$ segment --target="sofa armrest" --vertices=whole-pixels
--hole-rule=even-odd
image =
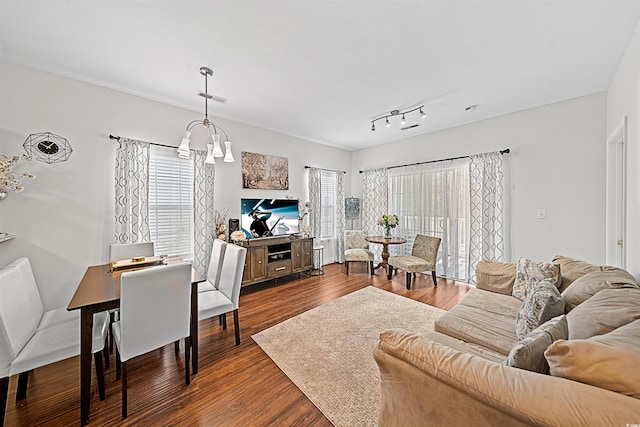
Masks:
[[[476,286],[477,288],[507,295],[511,295],[516,276],[516,264],[504,262],[481,260],[476,267]]]
[[[633,423],[640,423],[640,400],[577,382],[509,367],[458,351],[424,337],[400,330],[389,330],[382,333],[374,351],[374,356],[379,367],[382,381],[379,425],[418,425],[427,422],[432,425],[490,425],[494,426],[541,425],[583,426],[588,425],[600,425],[623,426]]]

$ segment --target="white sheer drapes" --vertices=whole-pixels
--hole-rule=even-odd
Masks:
[[[115,170],[115,243],[137,243],[150,241],[150,233],[148,219],[148,188],[149,142],[122,138],[116,151]]]
[[[399,215],[399,224],[392,234],[406,238],[407,244],[390,246],[390,254],[410,254],[415,236],[419,234],[442,238],[439,250],[436,273],[441,276],[463,281],[467,280],[469,236],[469,187],[468,158],[449,161],[439,162],[389,169],[389,213]]]
[[[203,275],[207,274],[212,246],[215,235],[214,212],[214,190],[215,168],[212,164],[205,164],[206,152],[197,150],[190,150],[193,155],[194,173],[194,256],[193,267]]]
[[[388,213],[388,177],[386,168],[368,170],[363,172],[362,223],[362,229],[371,235],[382,235],[383,231],[377,222],[381,216]],[[381,262],[382,245],[370,245],[370,249],[374,254],[376,260]]]
[[[502,260],[504,255],[504,231],[503,227],[504,221],[504,177],[502,155],[498,152],[488,153],[470,156],[470,190],[471,212],[471,227],[469,275],[471,283],[475,283],[475,267],[480,260]]]

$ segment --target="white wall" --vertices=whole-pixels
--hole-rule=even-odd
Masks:
[[[626,269],[637,278],[640,277],[640,227],[638,220],[640,216],[640,171],[637,166],[640,160],[640,22],[639,22],[626,50],[625,54],[617,69],[607,92],[607,136],[611,133],[626,115],[627,119],[627,200],[626,241]]]
[[[51,131],[68,139],[74,150],[68,162],[50,165],[35,161],[17,167],[16,171],[26,170],[37,174],[36,180],[26,182],[25,192],[11,195],[0,203],[0,231],[18,234],[16,239],[0,244],[0,266],[19,256],[29,256],[47,306],[66,306],[87,266],[107,262],[107,245],[113,241],[114,160],[116,144],[107,137],[111,134],[176,146],[188,122],[203,118],[203,112],[193,112],[96,86],[11,64],[0,62],[0,153],[14,155],[23,153],[22,143],[30,133]],[[215,206],[218,210],[230,207],[230,217],[239,217],[240,197],[292,197],[307,200],[307,193],[305,165],[348,171],[351,153],[341,150],[230,121],[214,118],[215,122],[224,128],[233,142],[234,164],[216,164]],[[289,191],[241,189],[240,151],[248,151],[289,157]],[[193,132],[192,148],[205,149],[206,136]]]
[[[352,158],[352,186],[354,197],[362,197],[362,175],[355,171],[501,150],[510,147],[511,153],[503,157],[510,179],[510,200],[507,207],[511,212],[510,260],[527,257],[537,260],[551,260],[554,255],[561,254],[597,263],[603,263],[605,259],[605,230],[604,226],[605,206],[605,140],[606,94],[599,93],[428,134],[380,146],[354,152]],[[536,220],[536,209],[546,209],[547,220]]]

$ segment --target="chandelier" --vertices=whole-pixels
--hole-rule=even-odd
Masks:
[[[385,120],[385,126],[390,128],[391,124],[389,120],[389,116],[390,117],[402,116],[401,117],[400,125],[406,125],[406,120],[405,116],[415,111],[419,111],[420,117],[425,119],[426,115],[423,110],[424,106],[425,105],[421,105],[421,106],[411,109],[405,111],[395,110],[391,110],[390,114],[381,116],[373,120],[372,121],[371,132],[376,130],[375,126],[375,122],[379,120]]]
[[[231,144],[226,133],[223,129],[216,125],[208,119],[208,100],[213,98],[213,95],[208,94],[208,77],[213,76],[213,71],[209,68],[205,67],[201,67],[200,72],[205,78],[205,92],[198,92],[198,95],[205,98],[205,116],[203,120],[194,120],[187,125],[186,130],[182,138],[180,145],[177,150],[179,158],[190,159],[190,142],[191,130],[195,127],[199,125],[203,126],[209,130],[209,134],[211,138],[211,142],[207,144],[207,155],[204,163],[215,164],[215,157],[224,157],[223,162],[235,162],[231,149]],[[224,137],[225,153],[221,148],[221,132]]]

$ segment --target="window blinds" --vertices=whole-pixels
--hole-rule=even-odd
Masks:
[[[193,198],[194,166],[191,160],[181,159],[176,156],[174,149],[152,145],[150,149],[149,172],[149,222],[151,238],[155,245],[156,254],[180,256],[184,259],[193,259],[194,237],[194,215]]]

